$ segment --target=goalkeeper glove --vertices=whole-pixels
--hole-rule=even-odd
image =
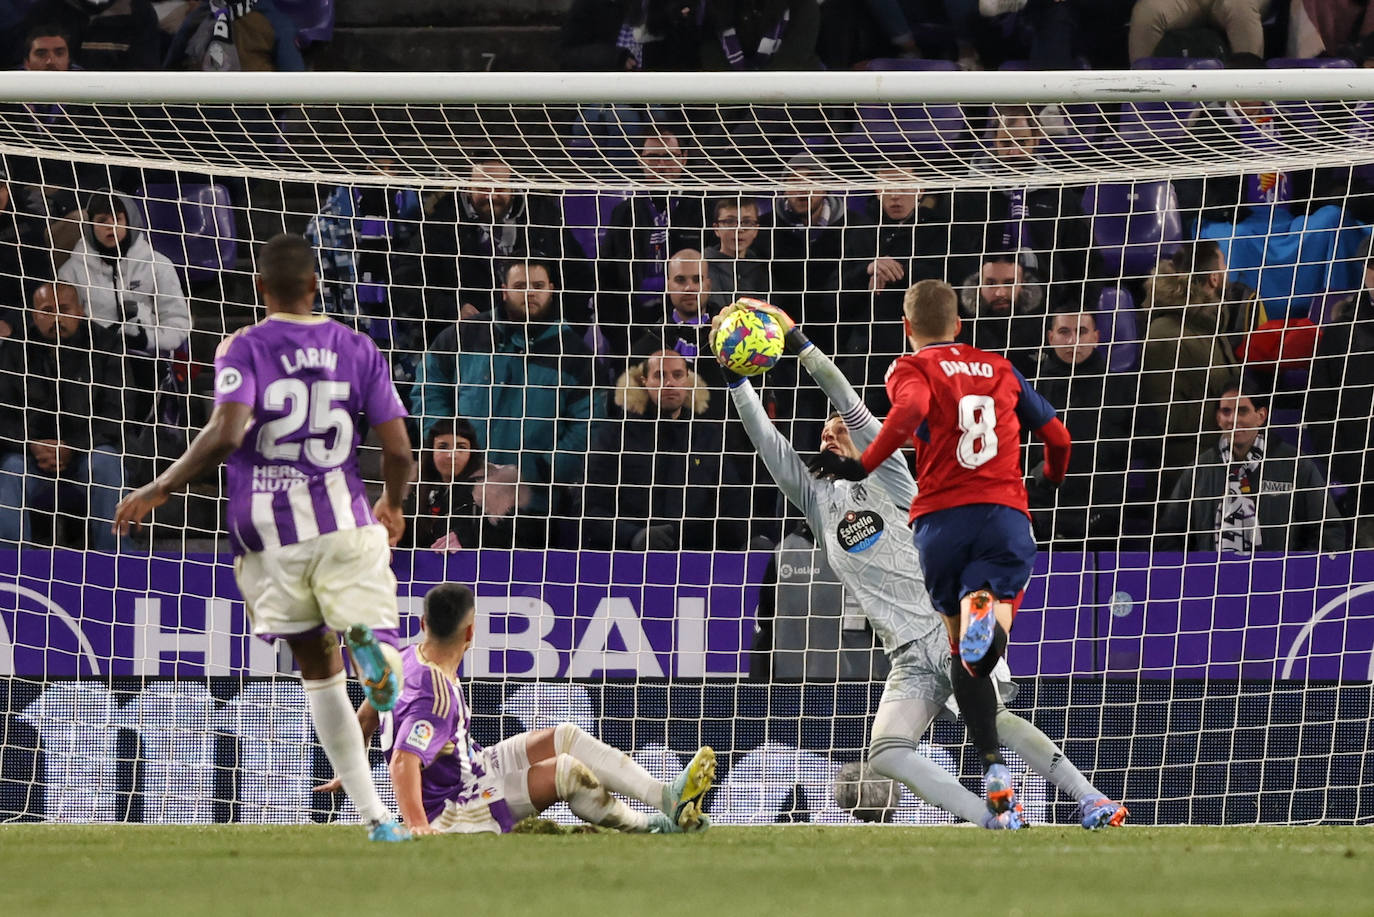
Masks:
[[[854,481],[862,480],[867,477],[868,473],[860,461],[828,450],[821,450],[808,464],[808,470],[822,477],[831,477]]]

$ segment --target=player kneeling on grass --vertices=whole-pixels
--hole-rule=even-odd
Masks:
[[[868,766],[878,774],[899,780],[925,801],[987,828],[1015,829],[1023,825],[1015,807],[991,811],[949,772],[918,752],[918,741],[937,715],[956,712],[947,633],[927,591],[916,546],[907,534],[908,508],[917,495],[917,486],[901,454],[887,455],[861,483],[813,472],[773,425],[749,380],[734,376],[730,393],[746,430],[779,487],[804,514],[846,590],[859,601],[892,663],[872,731]],[[1016,692],[1005,660],[995,660],[988,683],[997,687],[994,711],[998,736],[1036,770],[1078,801],[1083,825],[1088,829],[1123,823],[1127,809],[1101,795],[1043,732],[1003,706]],[[881,427],[828,356],[810,342],[785,312],[762,304],[786,331],[786,343],[838,410],[824,425],[819,454],[856,461],[878,434]],[[857,773],[837,782],[837,799],[847,788],[854,801],[848,807],[859,817],[896,806],[889,781],[858,780]],[[876,805],[864,801],[875,792],[890,800]],[[732,305],[715,318],[715,328],[737,307]]]
[[[457,584],[440,584],[426,594],[422,621],[423,641],[403,651],[404,685],[393,711],[380,715],[368,701],[357,712],[366,745],[381,724],[381,715],[389,719],[381,734],[402,819],[414,834],[509,832],[515,824],[565,800],[575,815],[591,824],[629,832],[666,833],[706,830],[710,821],[702,812],[703,798],[714,780],[715,754],[703,746],[677,778],[667,785],[655,779],[627,755],[599,741],[572,723],[523,733],[484,749],[473,742],[470,732],[471,712],[457,678],[458,667],[473,641],[476,611],[472,590]],[[634,798],[659,811],[647,814],[632,808],[612,793]],[[338,790],[337,780],[317,788],[320,792]]]

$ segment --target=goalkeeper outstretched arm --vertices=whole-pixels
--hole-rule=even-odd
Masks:
[[[826,395],[839,413],[856,445],[861,449],[865,448],[877,437],[882,425],[871,413],[847,379],[829,356],[813,343],[801,336],[802,345],[799,352],[799,361]],[[900,450],[887,457],[873,473],[883,484],[895,499],[909,506],[916,495],[917,485]],[[798,327],[789,332],[789,347],[795,336],[801,334]]]

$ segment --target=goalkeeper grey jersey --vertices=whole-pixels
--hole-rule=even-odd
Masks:
[[[780,489],[805,515],[834,572],[865,613],[887,654],[944,626],[927,593],[908,523],[909,508],[917,488],[900,452],[894,454],[864,481],[820,480],[809,472],[803,459],[773,425],[752,385],[746,379],[730,390],[745,429]],[[881,426],[866,408],[843,375],[824,353],[812,345],[801,356],[801,362],[841,413],[856,445],[862,448],[875,438]]]

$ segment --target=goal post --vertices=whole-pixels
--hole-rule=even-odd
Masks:
[[[225,335],[262,317],[253,283],[257,248],[277,232],[304,232],[318,249],[322,309],[377,340],[413,413],[423,495],[408,509],[411,538],[395,555],[404,635],[415,638],[422,594],[446,578],[475,586],[479,636],[464,668],[479,742],[570,719],[667,778],[699,743],[716,747],[722,784],[707,807],[716,824],[853,821],[835,802],[834,774],[863,756],[888,665],[869,624],[754,453],[704,346],[700,318],[740,295],[763,296],[792,311],[881,415],[884,368],[903,351],[900,292],[924,276],[952,283],[974,342],[1004,352],[1065,416],[1083,457],[1058,495],[1038,489],[1028,460],[1039,558],[1008,652],[1020,689],[1012,703],[1141,824],[1374,823],[1374,500],[1365,494],[1371,426],[1369,224],[1374,221],[1374,72],[1320,68],[1276,71],[891,72],[730,74],[0,74],[0,322],[0,513],[0,820],[198,822],[357,819],[309,790],[326,773],[287,654],[249,638],[223,535],[222,483],[212,475],[155,516],[150,535],[111,546],[97,524],[111,497],[175,457],[211,407],[214,350]],[[774,422],[803,458],[814,452],[829,405],[791,358],[756,383]],[[652,353],[692,370],[691,435],[636,422],[664,396],[647,383]],[[1076,824],[1074,801],[1018,761],[1015,774],[1032,822]],[[447,490],[431,446],[445,430],[490,462],[484,480]],[[977,789],[977,764],[958,723],[937,721],[921,749]],[[1245,399],[1263,420],[1263,440],[1227,457],[1220,441]],[[66,344],[43,299],[73,298],[90,331]],[[894,822],[953,823],[905,791]],[[128,241],[100,248],[95,218],[123,216]],[[376,481],[376,450],[366,447],[362,467]]]

